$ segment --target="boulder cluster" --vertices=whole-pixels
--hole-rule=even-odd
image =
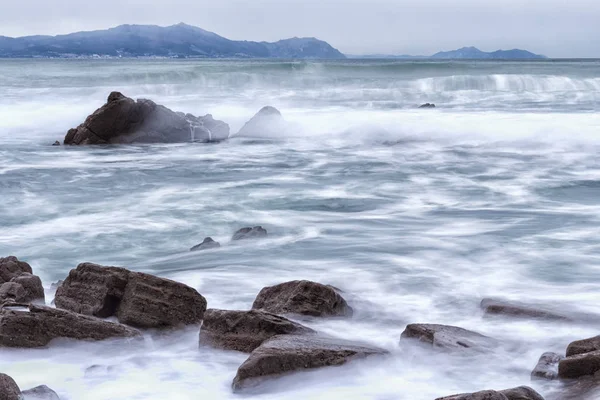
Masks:
[[[56,308],[43,305],[43,289],[41,295],[30,265],[12,256],[0,259],[0,277],[3,287],[8,284],[20,285],[22,290],[5,292],[18,294],[4,297],[0,306],[0,347],[35,348],[50,346],[53,339],[62,338],[92,341],[115,339],[134,342],[144,336],[144,329],[162,330],[194,325],[199,328],[199,346],[248,353],[248,358],[240,365],[232,382],[233,392],[244,392],[257,389],[264,381],[298,371],[340,365],[366,357],[386,357],[386,350],[367,344],[348,341],[326,335],[300,323],[318,318],[352,318],[353,311],[340,290],[329,285],[303,280],[286,282],[263,288],[257,295],[250,310],[229,310],[207,309],[207,300],[194,289],[182,283],[124,268],[86,263],[79,264],[58,286],[54,301]],[[544,353],[531,374],[531,379],[560,380],[569,383],[579,396],[596,387],[600,370],[600,336],[570,343],[564,355]],[[457,352],[489,352],[499,345],[499,340],[459,327],[435,324],[415,323],[407,326],[399,339],[402,345],[420,345],[432,351]],[[549,310],[495,300],[486,299],[481,303],[485,315],[554,319],[558,316]],[[543,396],[526,386],[497,391],[492,390],[442,397],[437,400],[543,400]],[[44,386],[21,392],[15,381],[7,375],[0,374],[0,398],[9,400],[45,398],[55,400],[59,399],[55,392]],[[262,237],[262,227],[242,229],[235,234],[245,239]]]

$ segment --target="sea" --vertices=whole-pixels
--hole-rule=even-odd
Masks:
[[[327,335],[383,347],[391,355],[358,360],[345,365],[294,374],[267,382],[259,390],[243,395],[232,393],[231,382],[247,354],[198,347],[198,327],[166,332],[147,332],[142,343],[56,341],[44,349],[0,349],[0,371],[11,375],[23,389],[46,384],[64,400],[234,399],[279,400],[430,400],[451,394],[529,385],[548,399],[561,399],[562,383],[529,380],[540,354],[549,351],[563,353],[571,341],[598,335],[598,322],[568,322],[484,316],[479,304],[484,297],[541,305],[566,313],[600,314],[600,60],[488,61],[431,61],[375,60],[310,61],[251,60],[38,60],[0,60],[0,256],[14,255],[28,262],[43,281],[48,306],[52,304],[56,284],[82,261],[123,267],[184,282],[206,297],[209,308],[248,310],[261,288],[292,280],[309,279],[339,288],[355,312],[351,319],[312,319],[301,322]],[[130,97],[151,99],[172,109],[196,115],[209,114],[230,124],[232,136],[225,142],[115,146],[51,146],[105,102],[111,90]],[[459,326],[498,339],[498,346],[486,352],[438,352],[399,339],[409,323],[429,323]],[[265,105],[275,106],[295,128],[289,132],[235,136],[244,123]],[[259,225],[268,230],[268,239],[235,243],[230,238],[238,228]],[[188,250],[208,236],[222,243],[219,249],[195,252]],[[435,103],[436,109],[418,109],[426,102]]]

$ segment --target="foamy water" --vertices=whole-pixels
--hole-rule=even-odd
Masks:
[[[325,320],[306,323],[326,334],[363,341],[389,349],[391,356],[290,376],[266,386],[254,399],[327,399],[428,400],[452,393],[530,385],[550,399],[560,391],[557,383],[530,382],[529,374],[543,351],[563,352],[570,341],[596,335],[599,325],[483,318],[478,304],[484,296],[550,304],[560,309],[599,313],[600,131],[599,62],[471,63],[376,62],[294,63],[251,61],[178,62],[174,61],[0,61],[0,222],[0,256],[14,255],[29,262],[46,286],[48,303],[54,295],[49,287],[82,261],[121,266],[178,280],[192,286],[206,297],[210,308],[248,309],[261,287],[294,279],[310,279],[340,287],[356,312],[351,320]],[[245,354],[198,348],[198,331],[192,329],[162,335],[150,334],[139,344],[58,342],[43,350],[0,349],[0,370],[12,376],[23,389],[46,383],[65,400],[148,399],[235,399],[229,386]],[[296,128],[283,138],[233,138],[225,143],[79,148],[50,146],[101,104],[112,89],[134,97],[147,97],[174,109],[197,114],[211,113],[230,124],[234,133],[263,105],[277,106]],[[398,341],[406,324],[416,322],[453,324],[501,339],[503,343],[490,354],[459,356],[436,354]],[[261,224],[270,232],[268,240],[233,245],[229,238],[239,227]],[[189,253],[207,235],[221,242],[222,249]],[[436,102],[436,110],[414,109],[423,102]]]

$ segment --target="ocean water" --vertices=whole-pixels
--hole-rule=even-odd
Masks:
[[[49,305],[54,295],[50,286],[83,261],[123,266],[185,282],[206,296],[210,308],[248,309],[262,287],[294,279],[308,279],[338,286],[356,312],[352,320],[312,320],[305,324],[333,336],[366,342],[390,350],[390,356],[354,362],[345,366],[291,375],[242,398],[266,400],[277,399],[429,400],[454,393],[530,385],[550,399],[560,399],[561,384],[530,382],[529,374],[543,351],[563,352],[570,341],[598,335],[599,324],[484,318],[478,304],[485,296],[548,305],[560,310],[600,314],[600,61],[476,62],[351,61],[319,62],[246,61],[108,61],[0,60],[0,256],[14,255],[29,262],[43,281]],[[198,329],[147,335],[143,344],[56,342],[44,350],[0,349],[0,370],[14,377],[22,389],[46,383],[65,400],[150,399],[236,399],[229,386],[245,354],[198,348]],[[224,143],[109,147],[50,147],[104,102],[113,89],[132,97],[150,98],[173,109],[203,115],[208,113],[229,123],[234,134],[261,106],[274,105],[297,128],[277,137],[234,137]],[[407,323],[420,322],[456,325],[498,338],[502,344],[489,353],[464,355],[438,354],[398,340]],[[229,241],[235,229],[262,224],[270,234],[266,240],[235,244]],[[192,253],[188,250],[207,235],[221,242],[222,249]],[[436,102],[436,110],[419,110],[418,104]]]

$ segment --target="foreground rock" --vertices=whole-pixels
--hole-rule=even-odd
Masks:
[[[575,355],[562,359],[559,363],[559,369],[558,374],[560,379],[575,379],[586,376],[590,376],[600,372],[600,350]]]
[[[484,299],[481,303],[481,307],[486,315],[502,315],[514,317],[521,317],[539,319],[560,320],[567,321],[571,320],[571,318],[552,311],[521,304],[499,300],[489,299]]]
[[[33,272],[31,267],[28,263],[20,261],[14,256],[8,256],[10,257],[0,258],[0,283],[10,282],[12,279],[17,277],[24,273],[32,274]]]
[[[298,335],[316,333],[311,329],[277,315],[257,310],[245,311],[233,311],[208,309],[205,314],[200,334],[200,344],[228,350],[233,350],[250,353],[265,341],[277,335],[293,334]]]
[[[253,303],[252,309],[258,310],[262,310],[276,314],[294,314],[318,317],[343,316],[350,316],[354,313],[352,309],[334,287],[314,282],[302,280],[303,281],[293,281],[280,284],[262,289]]]
[[[18,386],[14,380],[9,376],[0,372],[0,399],[5,400],[22,400],[21,392]]]
[[[558,376],[558,364],[563,357],[561,355],[551,352],[547,352],[542,355],[539,360],[536,366],[531,374],[531,379],[555,380]]]
[[[28,303],[35,300],[44,300],[45,296],[43,287],[40,278],[32,274],[31,266],[28,263],[20,261],[15,256],[10,256],[5,258],[0,258],[0,303],[7,302]]]
[[[208,237],[203,240],[203,242],[191,248],[190,251],[195,251],[212,249],[220,247],[220,243],[215,241],[210,237]]]
[[[190,114],[177,113],[150,100],[143,99],[133,100],[118,92],[114,92],[109,95],[106,104],[97,110],[76,128],[69,130],[64,140],[64,144],[79,145],[104,144],[157,143],[176,143],[196,141],[215,141],[227,139],[229,135],[229,126],[223,122],[215,120],[209,115],[202,117],[196,117]]]
[[[181,283],[147,274],[130,271],[124,268],[114,267],[105,267],[90,263],[83,263],[69,273],[68,277],[57,290],[55,300],[57,307],[83,314],[104,318],[115,315],[120,322],[140,328],[162,328],[201,323],[206,307],[206,300],[194,289]]]
[[[80,340],[89,340],[96,341],[111,338],[129,338],[139,336],[140,332],[135,329],[120,324],[104,321],[100,319],[44,306],[31,305],[27,308],[14,306],[5,306],[0,311],[0,346],[25,348],[44,347],[54,339],[59,338],[68,338]]]
[[[232,240],[234,241],[239,240],[254,239],[267,237],[267,231],[261,226],[256,226],[251,228],[249,227],[243,228],[234,233]]]
[[[401,335],[402,340],[410,339],[417,340],[421,343],[445,350],[473,349],[480,350],[489,349],[498,345],[495,339],[459,327],[434,324],[409,324]]]
[[[48,386],[42,385],[31,389],[23,391],[22,394],[24,396],[24,400],[60,400],[59,396],[51,389]]]
[[[272,338],[265,342],[251,353],[249,357],[239,368],[233,382],[233,391],[241,391],[259,385],[263,380],[291,372],[324,367],[341,365],[358,358],[362,358],[372,355],[382,355],[388,353],[384,350],[341,340],[312,336],[280,335]]]
[[[444,397],[435,400],[545,400],[542,396],[531,388],[524,386],[520,387],[501,391],[488,390],[474,393],[462,394]]]
[[[569,344],[566,351],[566,356],[568,357],[600,350],[600,335],[592,338],[576,341]]]
[[[270,106],[264,107],[247,122],[239,131],[236,136],[268,137],[277,137],[282,135],[288,128],[287,124],[283,118],[279,110]]]

